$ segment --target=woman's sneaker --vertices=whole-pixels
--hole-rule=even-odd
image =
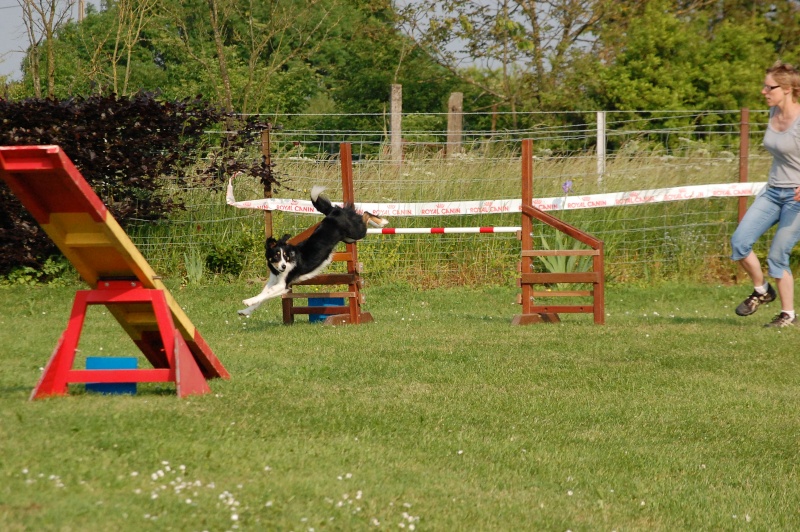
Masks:
[[[764,325],[764,327],[785,327],[792,326],[796,325],[797,319],[796,317],[792,318],[786,312],[780,312],[771,322]]]
[[[736,314],[740,316],[748,316],[756,312],[759,306],[774,301],[776,298],[776,293],[772,286],[768,282],[767,287],[767,294],[759,294],[756,290],[742,302],[735,310]]]

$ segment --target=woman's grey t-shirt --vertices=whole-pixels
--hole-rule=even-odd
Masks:
[[[769,172],[768,185],[779,188],[795,188],[800,186],[800,115],[786,130],[781,132],[774,129],[768,124],[764,138],[763,145],[773,158],[772,165]],[[771,118],[776,109],[772,108],[769,113]]]

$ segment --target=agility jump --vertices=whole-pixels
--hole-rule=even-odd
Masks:
[[[67,394],[70,383],[108,383],[175,382],[178,397],[211,392],[206,379],[230,377],[228,373],[157,275],[78,170],[58,146],[22,146],[18,147],[0,147],[0,176],[92,289],[77,291],[68,323],[40,380],[31,395],[31,399]],[[72,369],[88,305],[105,305],[152,365],[154,369],[102,370],[78,370]]]
[[[416,206],[403,206],[398,214],[405,216],[423,215],[452,214],[474,214],[520,212],[522,225],[517,227],[449,227],[427,228],[375,228],[367,230],[367,234],[391,235],[408,234],[469,234],[516,233],[521,241],[521,260],[517,268],[520,275],[518,282],[522,292],[518,301],[522,306],[522,314],[516,316],[511,323],[519,325],[533,323],[559,321],[558,313],[592,313],[596,324],[604,324],[604,263],[602,242],[595,238],[537,208],[533,195],[533,161],[532,140],[522,141],[522,198],[518,200],[473,201],[463,202],[439,202],[440,210]],[[318,294],[284,294],[284,323],[292,323],[294,313],[320,313],[320,307],[293,307],[292,299],[311,296],[346,297],[350,300],[349,307],[327,307],[322,312],[329,314],[328,323],[334,322],[337,315],[343,316],[342,323],[356,323],[371,321],[371,316],[363,320],[358,318],[358,301],[364,302],[356,289],[362,285],[359,278],[349,292]],[[534,250],[532,234],[534,221],[539,221],[583,243],[591,249],[580,250]],[[592,271],[577,273],[534,273],[532,259],[537,256],[592,256]],[[300,200],[286,200],[267,198],[260,200],[236,201],[233,194],[233,178],[229,182],[226,201],[229,205],[241,208],[307,213],[315,212],[313,207]],[[350,280],[349,276],[360,273],[360,265],[357,261],[356,243],[348,244],[348,251],[333,260],[348,260],[348,280],[331,273],[327,280],[324,275],[302,284],[329,285],[342,284]],[[340,145],[342,179],[345,203],[353,203],[351,144],[344,143]],[[591,304],[571,305],[534,305],[535,297],[588,297],[592,299]],[[591,289],[567,291],[533,291],[534,285],[551,285],[564,283],[591,284]],[[381,204],[356,203],[357,208],[382,216],[398,215],[397,205],[394,211]],[[312,227],[292,240],[301,242],[314,228]],[[345,314],[349,310],[349,319]]]

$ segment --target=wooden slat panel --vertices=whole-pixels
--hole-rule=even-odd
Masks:
[[[599,254],[599,250],[591,249],[585,250],[584,248],[580,250],[523,250],[521,253],[523,257],[548,256],[591,256]]]
[[[335,252],[332,259],[334,262],[353,261],[353,258],[351,253],[346,251],[342,252]]]
[[[587,290],[585,291],[533,291],[533,298],[546,297],[584,297],[593,295],[592,291]]]
[[[322,315],[345,314],[349,313],[351,307],[347,306],[312,306],[314,307],[306,306],[297,306],[292,308],[292,314],[317,314]]]
[[[521,274],[521,284],[539,284],[562,283],[595,283],[600,282],[600,277],[598,273],[592,272],[583,272],[579,273],[537,273]]]
[[[594,305],[548,305],[546,306],[531,306],[532,313],[594,313]]]
[[[344,298],[355,297],[356,293],[354,292],[329,292],[325,293],[321,292],[317,293],[295,293],[291,292],[281,296],[286,299],[316,298]]]
[[[337,274],[323,274],[311,279],[304,281],[293,283],[293,286],[302,285],[326,285],[347,284],[351,284],[356,279],[357,275],[353,274],[348,274],[341,273]]]

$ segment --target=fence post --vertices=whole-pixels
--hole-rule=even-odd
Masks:
[[[391,137],[390,141],[391,147],[391,157],[392,161],[399,165],[402,161],[403,154],[402,141],[402,85],[398,84],[392,84],[391,87]]]
[[[740,122],[740,142],[739,165],[739,182],[743,183],[748,181],[749,149],[749,108],[742,108]],[[747,206],[747,197],[740,196],[738,202],[738,221],[741,221],[745,213]]]
[[[446,155],[449,156],[453,154],[461,152],[461,146],[463,134],[463,93],[459,92],[451,93],[448,104],[448,126]]]
[[[597,145],[596,149],[597,155],[597,177],[598,183],[602,182],[605,173],[606,153],[606,111],[597,111]]]
[[[266,174],[264,182],[264,198],[272,198],[272,168],[271,159],[270,136],[271,124],[268,123],[266,127],[262,132],[261,137],[261,147],[265,168]],[[267,239],[273,235],[273,222],[272,211],[266,209],[264,212],[265,236]]]

